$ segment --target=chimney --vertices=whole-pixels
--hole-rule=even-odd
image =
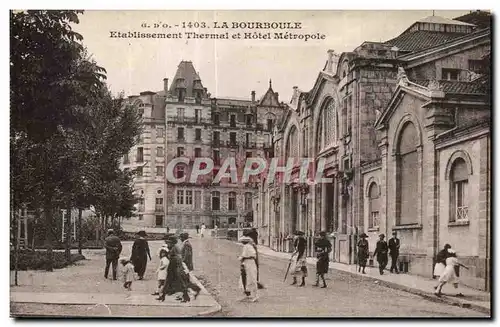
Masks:
[[[279,97],[279,93],[277,92],[275,92],[275,95],[278,99]]]
[[[251,91],[251,101],[254,102],[255,102],[255,98],[256,92],[255,91]]]
[[[168,89],[168,78],[164,78],[163,80],[164,84],[164,89],[165,95],[167,95]]]

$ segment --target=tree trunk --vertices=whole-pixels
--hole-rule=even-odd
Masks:
[[[65,255],[67,263],[70,264],[71,262],[71,207],[68,206],[66,210],[65,221],[64,227],[65,231]]]
[[[78,254],[82,255],[82,235],[81,231],[82,215],[82,210],[83,209],[79,208],[78,215],[78,226],[77,230],[78,238]]]
[[[46,201],[45,205],[44,210],[46,233],[45,245],[46,245],[47,260],[46,271],[53,271],[53,233],[52,228],[53,223],[52,210],[51,201]]]

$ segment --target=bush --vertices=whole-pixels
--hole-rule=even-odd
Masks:
[[[19,257],[18,270],[45,270],[48,264],[47,253],[44,251],[36,251],[24,250],[19,252]],[[63,268],[75,262],[86,259],[83,255],[77,254],[71,254],[71,262],[67,262],[65,256],[65,252],[53,252],[53,268],[58,269]],[[15,269],[15,252],[11,251],[10,269],[13,270]]]
[[[82,249],[103,249],[104,247],[101,241],[99,240],[85,240],[87,241],[82,241]],[[56,250],[63,250],[67,247],[64,243],[60,242],[54,242],[53,245],[53,249]],[[71,247],[72,250],[78,249],[78,242],[72,242]],[[36,249],[46,249],[46,245],[38,245],[40,246],[36,246]]]

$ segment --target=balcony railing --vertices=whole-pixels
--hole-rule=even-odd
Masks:
[[[227,141],[226,144],[228,147],[238,147],[238,142],[234,141]]]
[[[163,205],[155,205],[155,212],[163,212],[164,210],[164,209]]]

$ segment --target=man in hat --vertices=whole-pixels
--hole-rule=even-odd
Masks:
[[[327,288],[326,282],[324,276],[328,272],[329,266],[329,254],[332,250],[332,246],[330,242],[326,237],[326,232],[322,231],[320,233],[320,238],[315,244],[317,254],[316,275],[316,282],[314,286],[319,286],[319,278],[321,277],[323,284],[322,288]]]
[[[366,233],[362,233],[360,236],[360,239],[357,244],[358,248],[358,266],[359,264],[358,272],[362,272],[363,274],[367,273],[365,271],[368,258],[369,258],[369,244],[367,240],[365,239],[368,237]]]
[[[391,257],[391,266],[390,271],[392,274],[394,270],[397,275],[399,272],[397,266],[397,261],[399,254],[400,245],[400,241],[397,237],[397,232],[393,230],[392,234],[392,238],[389,240],[388,245],[389,249],[389,253]]]
[[[133,244],[131,256],[130,260],[134,266],[135,270],[138,275],[138,280],[143,280],[147,265],[147,259],[151,260],[150,249],[147,240],[145,239],[147,236],[144,230],[137,233],[137,237]]]
[[[377,261],[379,264],[379,269],[380,275],[383,275],[383,272],[388,262],[388,245],[386,241],[383,239],[385,239],[385,235],[380,233],[379,237],[379,241],[377,242],[375,251],[373,255],[377,257]]]
[[[180,234],[180,239],[183,243],[181,253],[183,262],[185,263],[189,271],[193,271],[193,253],[192,246],[189,241],[189,234],[187,233],[184,233]]]
[[[109,268],[112,264],[112,272],[113,280],[117,280],[117,271],[118,261],[120,254],[122,250],[122,245],[120,239],[114,235],[114,230],[109,228],[108,235],[105,240],[106,256],[106,264],[104,276],[106,280],[108,278]]]
[[[297,284],[297,277],[301,277],[302,281],[299,287],[305,286],[305,279],[307,276],[307,270],[306,257],[305,252],[307,244],[306,240],[304,236],[304,232],[300,231],[295,232],[296,238],[294,244],[295,251],[292,256],[296,254],[295,267],[292,273],[293,281],[292,285]]]

